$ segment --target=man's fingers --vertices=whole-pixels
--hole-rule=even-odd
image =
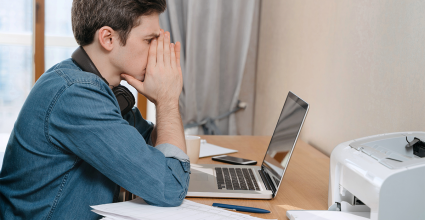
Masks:
[[[175,46],[172,42],[170,45],[171,61],[171,65],[172,69],[176,69],[176,59],[175,50]]]
[[[177,68],[181,69],[180,62],[180,58],[181,44],[180,42],[176,42],[175,46],[175,50],[176,62]]]
[[[162,64],[163,62],[164,55],[164,51],[162,50],[164,50],[163,45],[164,47],[164,33],[162,29],[161,29],[159,38],[158,39],[157,44],[158,42],[157,51],[157,63]]]
[[[149,49],[149,53],[147,67],[154,67],[156,66],[157,56],[157,39],[153,39],[151,42],[150,48]]]
[[[125,74],[121,74],[121,75],[128,83],[129,84],[135,88],[139,93],[144,94],[144,83],[140,81],[129,75]]]
[[[168,32],[164,32],[164,62],[165,66],[169,66],[171,65],[170,60],[170,33]]]

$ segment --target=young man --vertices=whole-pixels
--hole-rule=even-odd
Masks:
[[[180,43],[170,44],[170,34],[160,29],[158,16],[165,10],[165,0],[73,0],[72,19],[74,36],[86,54],[100,73],[101,77],[87,71],[83,71],[76,60],[68,59],[54,66],[44,73],[33,87],[17,119],[6,149],[3,167],[0,174],[0,219],[97,219],[101,217],[90,211],[90,206],[116,201],[120,186],[141,197],[149,204],[160,206],[179,206],[187,193],[190,166],[186,150],[182,123],[178,108],[178,98],[182,89],[182,75],[180,65]],[[144,120],[136,108],[122,117],[118,101],[111,89],[117,87],[123,78],[157,106],[157,125]]]

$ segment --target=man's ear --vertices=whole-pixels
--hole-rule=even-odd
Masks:
[[[99,29],[98,34],[98,39],[100,44],[105,50],[110,51],[113,49],[115,43],[117,43],[114,41],[117,41],[117,32],[115,32],[112,28],[107,26],[103,26],[103,27]]]

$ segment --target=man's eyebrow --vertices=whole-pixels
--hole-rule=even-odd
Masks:
[[[153,33],[152,34],[145,36],[148,38],[158,38],[159,36],[159,34]]]

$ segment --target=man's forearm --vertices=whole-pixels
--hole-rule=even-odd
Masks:
[[[157,122],[155,128],[153,132],[156,132],[156,137],[155,146],[160,144],[167,143],[175,145],[186,153],[186,147],[183,126],[179,110],[178,102],[176,103],[161,103],[156,106],[156,110],[157,116],[156,114]]]

